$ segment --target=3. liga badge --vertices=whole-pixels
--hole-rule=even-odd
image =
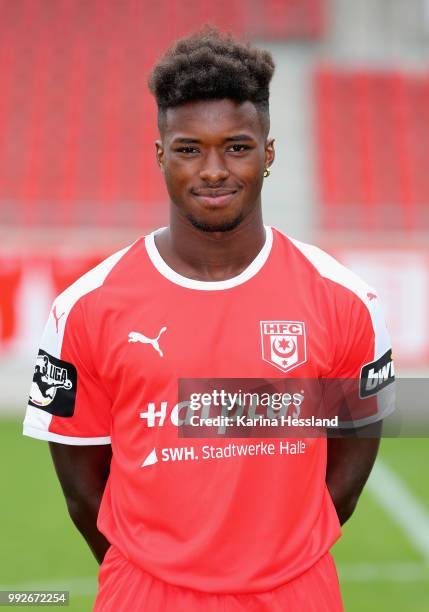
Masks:
[[[305,326],[303,322],[293,321],[260,321],[261,330],[262,356],[263,360],[271,364],[284,372],[291,370],[306,361],[306,347]]]

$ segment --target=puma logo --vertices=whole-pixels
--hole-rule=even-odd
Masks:
[[[62,317],[63,315],[64,317],[65,312],[62,312],[60,316],[58,316],[56,308],[56,304],[53,308],[52,312],[55,322],[57,335],[59,331],[59,322]]]
[[[140,342],[144,344],[151,344],[154,349],[158,352],[161,357],[163,357],[163,353],[159,345],[159,339],[162,333],[166,331],[167,327],[163,326],[161,329],[157,337],[153,339],[146,336],[138,332],[133,331],[129,333],[128,338],[128,342]]]

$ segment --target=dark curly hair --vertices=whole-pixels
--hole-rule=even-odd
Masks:
[[[199,31],[176,41],[154,67],[149,78],[149,87],[156,99],[160,116],[168,109],[192,101],[219,99],[227,98],[240,102],[251,101],[259,111],[269,118],[269,85],[275,68],[272,55],[267,51],[252,47],[235,39],[231,35],[222,33],[212,26],[206,26]]]

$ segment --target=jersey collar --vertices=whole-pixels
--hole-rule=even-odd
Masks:
[[[256,275],[266,262],[271,251],[273,240],[273,234],[271,226],[264,226],[266,235],[265,242],[261,250],[252,262],[238,275],[229,279],[218,281],[204,281],[192,279],[181,275],[171,268],[161,257],[155,243],[155,235],[165,229],[164,227],[158,229],[145,237],[145,244],[148,255],[152,263],[159,273],[172,282],[183,287],[196,290],[208,291],[229,289],[235,287],[244,283]]]

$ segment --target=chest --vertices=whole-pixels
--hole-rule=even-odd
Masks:
[[[115,394],[132,385],[149,385],[155,382],[162,386],[182,378],[277,378],[281,377],[316,378],[323,376],[329,367],[331,338],[329,332],[328,316],[307,293],[274,284],[262,292],[238,291],[193,291],[185,290],[158,292],[145,291],[137,292],[133,297],[115,296],[110,309],[101,317],[97,340],[100,374]]]

